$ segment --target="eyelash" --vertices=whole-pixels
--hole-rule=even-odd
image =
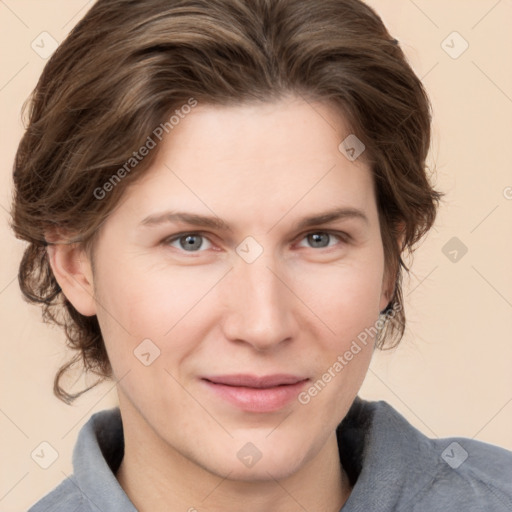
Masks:
[[[344,232],[328,231],[317,230],[315,231],[310,231],[300,235],[300,241],[304,240],[308,235],[317,234],[325,234],[331,237],[335,237],[339,239],[343,243],[349,243],[351,239],[350,235]],[[206,239],[212,243],[213,243],[204,232],[198,232],[193,231],[189,232],[184,232],[173,235],[164,239],[162,242],[163,245],[168,246],[172,243],[182,238],[190,235],[199,236]],[[204,252],[204,250],[192,251],[185,251],[185,249],[173,247],[183,253],[187,253],[191,254]],[[335,246],[328,245],[327,247],[322,247],[318,248],[310,247],[308,248],[315,249],[330,249]]]

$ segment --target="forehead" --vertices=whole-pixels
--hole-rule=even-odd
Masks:
[[[270,222],[289,211],[322,210],[331,207],[350,207],[371,209],[374,201],[371,171],[361,158],[351,162],[340,149],[340,143],[350,135],[350,130],[340,113],[330,105],[323,103],[310,103],[298,98],[289,98],[280,102],[231,106],[198,105],[176,125],[160,142],[157,157],[142,179],[136,182],[127,192],[126,202],[141,215],[163,208],[187,209],[206,214],[229,214],[230,218],[241,218],[257,213],[260,220]]]
[[[196,152],[198,157],[208,158],[212,165],[216,163],[240,163],[240,172],[249,167],[253,161],[263,170],[270,168],[274,171],[280,167],[287,167],[288,163],[303,160],[321,162],[332,161],[333,152],[338,157],[338,144],[350,134],[350,129],[339,111],[329,104],[317,102],[309,102],[294,96],[289,96],[281,100],[271,103],[255,103],[230,106],[224,106],[199,104],[191,113],[183,118],[164,142],[164,153],[172,157],[177,166],[183,157],[189,163],[190,150]]]

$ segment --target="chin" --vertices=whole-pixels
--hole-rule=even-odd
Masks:
[[[252,481],[269,481],[285,479],[298,471],[305,462],[306,454],[300,451],[298,446],[274,446],[268,444],[260,449],[250,442],[240,444],[236,442],[235,457],[226,457],[226,452],[213,454],[218,456],[217,461],[211,458],[208,465],[203,467],[209,471],[223,477],[227,477],[231,480],[251,482]]]

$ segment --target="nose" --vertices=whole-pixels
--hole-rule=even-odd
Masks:
[[[224,293],[228,293],[228,298],[224,302],[226,306],[223,325],[224,333],[227,339],[248,344],[257,351],[268,351],[295,337],[296,333],[294,310],[298,302],[291,291],[286,274],[273,257],[264,252],[255,262],[248,263],[242,259],[235,260],[234,267],[224,285]]]

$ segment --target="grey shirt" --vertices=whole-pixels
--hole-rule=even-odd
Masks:
[[[465,438],[430,439],[407,422],[404,417],[384,401],[371,402],[356,398],[348,413],[337,429],[338,446],[341,462],[354,488],[341,511],[346,512],[437,512],[442,511],[459,512],[512,512],[512,452],[493,445]],[[136,509],[117,481],[115,474],[123,457],[124,443],[122,424],[119,407],[95,413],[81,429],[73,453],[74,473],[33,506],[28,512],[135,512]]]

